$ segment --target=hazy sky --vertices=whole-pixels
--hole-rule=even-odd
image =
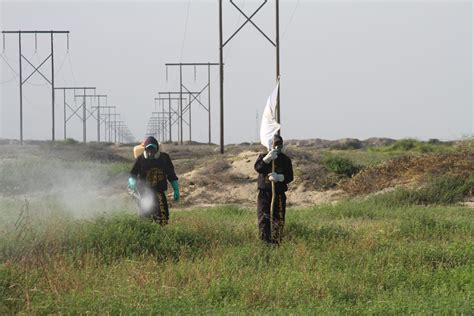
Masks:
[[[452,139],[473,134],[473,84],[472,80],[473,4],[468,1],[290,1],[280,0],[282,136],[288,139],[353,137],[362,139],[375,136],[398,138],[408,137]],[[167,82],[164,64],[174,62],[218,62],[218,1],[38,1],[0,1],[0,29],[5,30],[70,30],[70,50],[67,54],[65,35],[56,35],[55,42],[56,86],[97,86],[97,93],[109,95],[108,104],[117,106],[122,118],[138,139],[143,139],[158,91],[179,90],[178,68],[170,68]],[[258,121],[275,81],[275,50],[252,25],[248,24],[225,48],[225,144],[256,140]],[[4,59],[18,72],[18,35],[7,35],[5,52],[0,57],[0,138],[19,138],[19,97],[18,78]],[[24,86],[24,139],[49,139],[51,135],[51,89],[40,76],[35,75]],[[23,35],[23,54],[38,65],[49,53],[49,36],[39,35],[37,53],[34,48],[34,36]],[[217,66],[211,74],[212,108],[212,142],[219,143],[219,78]],[[207,142],[207,113],[196,105],[193,109],[193,140]],[[255,17],[255,22],[273,38],[275,26],[273,0],[269,2]],[[228,1],[224,1],[224,39],[245,20]],[[193,90],[202,88],[207,82],[207,69],[198,70],[194,81],[194,68],[184,70],[184,84]],[[57,93],[56,138],[63,139],[62,93]],[[81,122],[74,117],[68,124],[68,136],[82,140]],[[262,2],[236,0],[249,15]],[[88,124],[88,140],[96,140],[96,123],[91,119]],[[45,64],[44,73],[50,74],[50,64]],[[25,75],[32,69],[23,62]],[[189,135],[185,127],[185,141]]]

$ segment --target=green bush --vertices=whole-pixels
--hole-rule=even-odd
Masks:
[[[415,148],[420,145],[420,142],[418,140],[414,139],[402,139],[395,142],[395,143],[391,145],[391,149],[394,150],[401,150],[406,151],[411,150]]]
[[[72,138],[68,138],[66,139],[62,142],[66,145],[73,145],[78,143],[78,141]]]
[[[360,167],[352,162],[352,161],[346,158],[341,157],[337,156],[328,156],[323,160],[323,164],[326,169],[339,175],[347,177],[351,177],[360,171]]]
[[[394,191],[376,196],[372,199],[377,203],[387,206],[422,205],[445,205],[454,204],[462,201],[466,196],[471,194],[474,189],[474,174],[470,178],[463,178],[455,176],[444,176],[433,179],[419,189],[412,189],[400,188]]]
[[[428,140],[428,144],[441,144],[441,141],[440,140],[436,138],[433,138]]]

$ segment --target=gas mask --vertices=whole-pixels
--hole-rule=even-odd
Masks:
[[[277,135],[275,135],[273,139],[272,148],[272,149],[276,149],[278,152],[279,153],[283,152],[283,140],[281,136]]]
[[[144,155],[145,159],[157,159],[159,156],[159,152],[157,148],[152,145],[149,145],[146,149],[145,147]]]

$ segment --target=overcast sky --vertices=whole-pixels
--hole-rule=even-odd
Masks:
[[[290,1],[280,0],[281,70],[281,101],[282,135],[287,139],[323,138],[330,139],[349,137],[364,139],[370,137],[455,139],[473,134],[473,84],[472,80],[473,4],[469,1]],[[181,62],[219,62],[218,1],[40,1],[2,1],[0,25],[1,30],[67,30],[71,31],[69,54],[66,47],[66,35],[55,36],[55,60],[56,86],[96,86],[97,93],[109,95],[108,105],[114,105],[137,139],[144,137],[158,91],[179,91],[178,68],[168,68],[168,82],[164,63]],[[275,49],[250,23],[225,47],[225,144],[256,140],[260,116],[275,82]],[[0,57],[0,138],[19,138],[18,36],[10,34],[5,37],[7,47]],[[40,75],[36,74],[24,85],[24,139],[49,139],[51,135],[51,90]],[[39,35],[36,54],[34,36],[24,34],[22,43],[24,55],[37,65],[50,53],[49,35]],[[211,75],[212,142],[219,143],[219,75],[216,66]],[[192,109],[193,140],[207,142],[207,112],[196,104]],[[275,35],[274,2],[270,0],[253,19],[272,39]],[[245,19],[228,1],[224,1],[224,41]],[[184,83],[189,89],[200,90],[207,82],[207,69],[197,69],[196,82],[193,67],[183,71]],[[63,94],[57,93],[56,138],[63,139]],[[78,118],[72,118],[68,124],[68,136],[82,140],[82,126]],[[235,0],[248,15],[254,11],[261,1]],[[96,123],[88,120],[88,140],[96,140]],[[47,62],[42,69],[46,76],[50,76],[50,66]],[[24,62],[24,77],[33,69]],[[207,95],[201,98],[202,102],[207,101]],[[188,139],[186,126],[183,135]]]

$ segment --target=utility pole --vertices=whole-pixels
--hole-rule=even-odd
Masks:
[[[104,141],[110,141],[110,130],[109,133],[109,138],[107,134],[108,130],[108,124],[110,124],[110,118],[111,114],[110,110],[113,109],[114,109],[115,112],[115,106],[101,106],[101,109],[106,110],[109,112],[107,113],[101,113],[101,117],[102,115],[104,118],[103,123],[104,121]]]
[[[107,105],[108,100],[108,96],[106,95],[90,95],[91,97],[95,97],[97,100],[97,106],[91,108],[94,109],[97,111],[97,118],[96,116],[97,124],[97,142],[100,142],[101,137],[100,132],[100,111],[102,107],[101,106],[101,101],[100,103],[101,98],[105,98],[106,104]],[[92,113],[96,112],[93,109]]]
[[[123,138],[122,135],[123,130],[125,123],[126,122],[119,120],[121,121],[117,121],[117,126],[116,126],[118,137],[118,143],[122,143]]]
[[[120,114],[116,113],[115,113],[108,115],[113,117],[113,121],[109,123],[111,123],[111,131],[112,131],[114,136],[113,137],[114,143],[118,142],[117,141],[117,132],[116,128],[117,124],[117,117],[120,117]]]
[[[103,116],[105,117],[104,132],[105,138],[107,142],[112,142],[113,137],[112,136],[112,128],[113,122],[111,118],[113,117],[115,122],[115,117],[120,114],[116,114],[116,106],[103,106],[102,109],[107,109],[107,113],[104,113]],[[113,108],[114,113],[110,113]]]
[[[168,67],[173,66],[179,67],[180,77],[180,95],[179,97],[183,98],[183,90],[184,88],[189,95],[191,93],[189,89],[183,84],[183,77],[182,73],[183,67],[194,67],[194,77],[196,78],[197,67],[203,67],[207,68],[208,77],[207,75],[208,82],[201,90],[198,94],[192,97],[194,98],[190,98],[189,102],[186,106],[186,109],[188,106],[191,113],[191,107],[192,102],[197,101],[208,113],[208,130],[209,136],[208,143],[211,144],[211,89],[210,91],[211,82],[210,78],[211,66],[219,66],[221,63],[213,63],[209,62],[205,63],[195,62],[192,63],[166,63],[165,65],[167,70],[166,73],[168,73]],[[197,98],[207,89],[208,96],[208,101],[206,106]],[[182,113],[186,111],[182,107],[182,101],[180,101],[180,112]],[[191,126],[189,131],[190,137],[191,142]],[[182,124],[181,125],[181,135],[183,135]],[[190,113],[189,118],[190,123],[191,121],[191,115]],[[182,137],[181,139],[181,145],[183,142]]]
[[[205,86],[200,92],[194,91],[190,91],[183,85],[182,87],[186,90],[187,94],[192,97],[191,98],[186,105],[182,108],[182,100],[187,99],[183,97],[177,99],[181,99],[180,104],[178,111],[178,129],[179,133],[178,134],[180,143],[183,144],[183,123],[190,127],[189,122],[184,119],[183,116],[188,110],[190,111],[191,106],[192,102],[196,101],[204,107],[198,98],[205,89]],[[171,101],[171,95],[175,95],[182,96],[184,91],[168,91],[166,92],[158,92],[159,96],[163,95],[167,95]]]
[[[172,113],[165,112],[165,106],[164,102],[165,98],[155,98],[155,112],[152,112],[152,116],[154,114],[158,114],[158,116],[162,117],[160,129],[162,131],[160,135],[160,140],[163,144],[165,141],[165,137],[166,139],[165,133],[166,135],[165,129],[166,131],[166,127],[165,125],[167,124],[166,117],[167,116]],[[160,101],[158,102],[161,103],[161,110],[160,112],[156,112],[156,101]]]
[[[223,50],[226,44],[236,36],[239,31],[248,23],[252,24],[255,28],[260,33],[276,48],[276,81],[278,81],[280,77],[280,57],[279,24],[279,0],[275,0],[275,4],[276,36],[275,42],[260,29],[252,20],[252,19],[269,0],[265,0],[249,17],[238,5],[235,4],[234,0],[230,0],[230,2],[246,19],[244,23],[223,43],[222,12],[222,0],[219,0],[219,39],[220,61],[220,82],[221,122],[221,153],[224,153],[224,146],[223,139],[224,135],[223,130],[224,126],[223,121],[224,102],[223,85],[224,78],[223,57]],[[277,120],[280,124],[280,89],[279,89],[276,108],[277,116]]]
[[[165,142],[166,141],[165,136],[167,132],[167,128],[166,126],[168,122],[168,112],[162,111],[158,112],[154,111],[153,113],[152,111],[152,116],[149,121],[154,120],[152,121],[159,124],[156,128],[159,133],[158,132],[159,138],[160,140],[161,138],[161,142]],[[153,116],[156,115],[158,116]]]
[[[148,122],[147,129],[147,134],[148,136],[152,136],[158,139],[160,139],[161,134],[162,132],[160,127],[161,123],[161,121],[160,117],[154,116],[152,115],[149,120]]]
[[[169,92],[158,92],[159,97],[154,99],[157,100],[162,100],[160,99],[168,100],[168,106],[169,118],[168,122],[169,126],[169,138],[170,144],[172,141],[172,126],[176,123],[178,123],[178,141],[179,139],[179,121],[180,115],[177,110],[174,110],[172,106],[172,101],[174,100],[178,100],[178,102],[181,98],[181,102],[187,98],[171,97],[171,95],[179,94],[179,92],[173,92],[167,91]],[[172,119],[173,114],[174,114],[178,117],[173,121],[173,117]],[[163,94],[166,97],[162,97]]]
[[[76,92],[77,91],[83,91],[84,94],[86,94],[86,91],[93,90],[95,94],[96,88],[97,87],[56,87],[53,89],[58,90],[62,90],[63,92],[63,113],[64,123],[63,121],[64,127],[64,140],[66,140],[67,136],[67,123],[71,118],[75,116],[79,118],[83,123],[86,118],[84,112],[82,118],[78,113],[78,111],[83,107],[82,103],[81,106],[77,108],[73,108],[71,105],[66,102],[66,91],[72,90],[75,98],[77,97]],[[68,118],[67,116],[67,109],[71,109],[72,113]],[[85,133],[83,130],[83,134]]]
[[[52,122],[52,141],[55,141],[55,91],[54,68],[54,34],[67,34],[68,48],[69,46],[69,31],[54,31],[2,31],[3,35],[8,34],[18,34],[19,56],[19,80],[20,102],[20,143],[23,144],[23,86],[28,80],[31,77],[36,73],[40,74],[51,86]],[[50,34],[51,50],[50,55],[45,58],[37,67],[27,58],[22,54],[22,34],[35,34],[35,49],[37,46],[37,34]],[[23,58],[35,70],[29,74],[25,80],[23,80],[23,75],[22,64]],[[39,70],[49,59],[51,63],[51,80]]]
[[[224,155],[224,74],[223,53],[223,47],[224,49],[223,38],[222,5],[222,0],[219,0],[219,57],[220,59],[219,64],[220,86],[220,153]]]
[[[83,142],[86,142],[87,136],[87,121],[91,116],[94,117],[94,112],[87,109],[87,99],[89,98],[93,98],[97,95],[90,95],[86,93],[86,89],[83,89],[83,93],[78,95],[75,95],[75,98],[82,98],[82,102],[81,107],[82,105],[83,119]],[[91,104],[91,109],[93,109],[93,107]],[[88,113],[89,115],[86,114]]]

